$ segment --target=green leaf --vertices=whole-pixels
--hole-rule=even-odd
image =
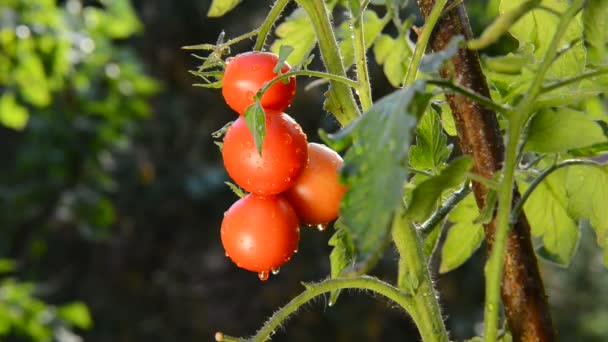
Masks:
[[[352,265],[355,255],[354,246],[350,235],[347,229],[341,224],[342,219],[338,219],[335,225],[337,230],[329,240],[328,245],[333,247],[332,251],[330,255],[331,278],[336,278],[340,276],[345,269]],[[331,292],[329,301],[332,305],[336,303],[340,291],[336,290]]]
[[[456,159],[438,175],[428,179],[419,184],[414,190],[412,194],[412,198],[406,213],[414,221],[420,222],[428,218],[434,209],[443,192],[448,189],[457,186],[462,183],[473,164],[472,158],[465,156]]]
[[[559,17],[545,10],[537,8],[529,12],[516,22],[508,31],[519,41],[521,51],[532,47],[533,54],[537,61],[541,61],[546,52],[551,40],[548,38],[553,36],[559,23]],[[553,63],[547,74],[547,77],[563,78],[580,74],[585,66],[586,54],[583,44],[578,43],[567,51],[561,54]],[[582,26],[581,17],[579,14],[569,25],[559,45],[563,46],[582,39]],[[563,12],[570,6],[567,1],[559,0],[542,0],[541,5],[552,9],[558,12]],[[502,0],[500,6],[500,14],[505,13],[520,6],[528,0]]]
[[[75,302],[59,307],[57,311],[58,316],[64,320],[81,329],[89,329],[92,325],[92,321],[89,310],[85,304],[80,302]]]
[[[340,178],[350,187],[342,200],[340,210],[345,226],[349,229],[355,248],[358,260],[364,260],[384,239],[389,230],[394,209],[400,205],[403,194],[403,186],[407,176],[405,165],[409,148],[409,142],[418,116],[424,111],[429,99],[424,82],[419,81],[410,87],[398,90],[376,102],[371,109],[353,123],[330,138],[339,141],[353,141],[345,156]]]
[[[280,74],[281,72],[282,67],[291,53],[294,51],[294,47],[287,45],[282,45],[279,50],[278,57],[278,61],[273,70],[274,74]],[[284,82],[289,82],[289,80],[284,80]]]
[[[247,193],[237,185],[231,182],[225,181],[227,182],[223,182],[231,189],[232,192],[240,198],[243,198]]]
[[[437,73],[441,68],[444,63],[449,60],[458,53],[461,44],[464,40],[464,36],[458,35],[453,37],[452,37],[446,48],[440,51],[429,54],[424,55],[420,63],[420,71],[424,73]]]
[[[410,166],[419,170],[428,170],[436,175],[446,163],[452,150],[452,145],[447,145],[447,138],[443,131],[440,119],[434,107],[431,105],[422,118],[417,127],[416,134],[416,145],[412,146],[410,150]]]
[[[383,66],[384,73],[391,85],[395,87],[399,87],[404,79],[407,72],[407,68],[413,52],[409,44],[405,35],[401,35],[394,39],[389,36],[390,35],[382,34],[376,41],[373,48],[375,59],[378,64]]]
[[[440,112],[441,116],[441,120],[444,131],[450,136],[457,136],[457,131],[455,122],[452,113],[451,109],[447,102],[442,102],[437,105],[432,104],[433,107]]]
[[[29,117],[29,113],[27,109],[16,102],[15,98],[13,93],[7,92],[0,99],[0,124],[13,129],[18,130],[23,130],[27,124]]]
[[[213,0],[210,8],[207,14],[208,17],[221,17],[235,8],[242,0]]]
[[[38,56],[34,54],[28,54],[22,58],[14,71],[14,78],[24,99],[36,107],[47,107],[51,102],[51,96],[47,80],[42,62]]]
[[[352,37],[352,30],[350,29],[348,21],[344,21],[339,27],[336,32],[336,36],[340,41],[339,45],[341,54],[343,58],[343,65],[347,68],[354,64],[355,60],[354,53],[354,49]],[[388,21],[380,19],[374,11],[370,10],[365,10],[362,19],[365,30],[364,32],[366,48],[371,47],[376,39],[380,34]]]
[[[569,150],[585,147],[608,141],[602,130],[601,126],[592,120],[583,113],[569,108],[560,108],[556,109],[547,109],[543,110],[534,116],[530,123],[526,145],[527,150],[545,153],[558,152],[565,152]]]
[[[583,14],[584,35],[587,52],[587,64],[594,65],[600,65],[608,63],[606,51],[607,50],[608,34],[608,6],[605,0],[588,0],[584,9]]]
[[[455,269],[468,260],[479,247],[484,239],[483,225],[474,223],[474,219],[480,214],[473,194],[471,193],[464,198],[453,210],[448,217],[448,221],[454,223],[449,229],[444,243],[441,250],[441,262],[439,272],[445,273]]]
[[[427,258],[431,258],[430,257],[433,253],[436,247],[440,237],[443,226],[443,224],[437,224],[428,234],[424,239],[424,252]]]
[[[266,119],[265,112],[259,100],[256,99],[256,102],[247,108],[244,114],[244,118],[246,122],[247,126],[252,134],[255,145],[257,150],[260,155],[262,155],[263,144],[266,134]]]
[[[315,46],[316,42],[316,38],[313,27],[305,11],[301,8],[298,8],[293,12],[276,28],[275,33],[279,38],[275,40],[271,47],[271,51],[278,54],[282,45],[289,45],[295,49],[286,60],[291,66],[300,65],[309,54]]]
[[[524,204],[524,210],[530,225],[532,234],[537,237],[542,237],[543,244],[539,255],[557,264],[564,266],[568,265],[576,250],[580,234],[577,224],[574,219],[570,216],[567,209],[568,205],[568,194],[564,185],[566,180],[563,172],[557,171],[548,176],[545,180],[538,185]],[[524,182],[517,182],[521,192],[526,191],[529,185]]]
[[[0,274],[8,273],[13,271],[16,269],[16,265],[14,260],[5,258],[0,258]]]
[[[490,189],[486,192],[485,204],[484,208],[480,212],[479,216],[473,221],[476,224],[487,224],[491,222],[494,217],[494,212],[497,204],[498,196],[497,191]],[[494,174],[498,175],[499,173]]]

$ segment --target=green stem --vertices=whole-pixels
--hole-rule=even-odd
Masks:
[[[365,276],[355,278],[338,278],[326,280],[316,284],[306,285],[306,290],[302,293],[293,299],[283,307],[272,315],[262,328],[249,340],[254,341],[267,341],[276,329],[292,314],[302,306],[321,294],[343,289],[362,289],[372,291],[384,296],[398,304],[410,314],[412,309],[411,297],[404,292],[376,278]]]
[[[184,46],[180,49],[189,50],[216,50],[220,51],[228,47],[241,41],[255,36],[259,34],[259,28],[234,38],[226,42],[219,45],[207,44],[203,44],[188,46]]]
[[[548,176],[555,171],[568,166],[574,165],[578,165],[601,166],[601,164],[595,161],[591,160],[586,160],[574,159],[564,161],[558,164],[554,164],[550,167],[543,171],[539,176],[535,178],[516,204],[513,209],[511,215],[511,223],[515,223],[526,201],[539,184]]]
[[[330,14],[327,8],[324,0],[296,0],[301,7],[306,11],[315,31],[322,58],[329,73],[346,78],[346,74],[339,51],[339,47],[336,41],[334,33],[331,25]],[[346,125],[356,119],[360,114],[360,112],[350,88],[342,83],[332,80],[331,84],[336,100],[341,110],[335,113],[337,119],[342,125]]]
[[[591,78],[603,75],[608,73],[608,68],[601,68],[603,69],[596,70],[578,75],[574,77],[558,81],[549,85],[542,87],[540,94],[544,93],[549,92],[554,90],[571,84],[576,83],[585,79]]]
[[[469,186],[469,182],[467,180],[462,187],[462,188],[453,193],[448,199],[443,202],[441,207],[431,215],[429,219],[423,223],[421,225],[418,229],[421,233],[425,233],[430,231],[446,217],[460,201],[464,199],[471,191]]]
[[[281,13],[289,2],[291,0],[277,0],[273,6],[262,24],[259,28],[259,34],[256,41],[254,48],[255,51],[261,51],[263,48],[268,34]]]
[[[548,47],[542,63],[530,88],[525,97],[509,117],[506,152],[503,170],[503,178],[498,195],[498,207],[496,228],[491,253],[486,265],[486,295],[484,320],[485,324],[484,337],[486,342],[494,342],[497,338],[500,292],[506,243],[509,230],[514,180],[514,173],[517,161],[517,154],[520,136],[524,125],[530,115],[536,100],[541,91],[544,78],[557,52],[558,46],[571,20],[578,11],[584,0],[574,0],[572,4],[562,16],[554,35]]]
[[[411,62],[410,62],[406,76],[402,86],[408,86],[416,80],[418,70],[420,62],[423,56],[433,30],[440,17],[447,2],[447,0],[437,0],[434,5],[423,27],[422,32],[417,41]]]
[[[434,85],[451,90],[456,93],[463,95],[480,104],[496,112],[503,114],[507,113],[511,109],[496,103],[491,99],[477,93],[471,90],[457,85],[450,81],[442,80],[427,80],[427,84],[431,84]]]
[[[400,254],[398,278],[398,287],[412,294],[413,312],[410,312],[417,326],[424,342],[448,342],[448,337],[431,278],[423,248],[422,241],[416,230],[404,214],[404,209],[399,207],[393,219],[393,239]]]
[[[354,53],[356,68],[358,85],[358,94],[362,109],[365,112],[371,107],[373,103],[366,56],[366,47],[364,31],[363,16],[363,8],[359,4],[359,0],[351,0],[349,2],[351,14],[351,27],[354,32]]]
[[[347,78],[328,73],[316,71],[306,70],[298,70],[296,71],[292,71],[279,75],[270,81],[265,83],[263,87],[260,89],[256,95],[256,97],[261,98],[266,91],[273,85],[276,83],[294,76],[301,76],[316,77],[330,80],[355,88],[359,87],[357,82]]]

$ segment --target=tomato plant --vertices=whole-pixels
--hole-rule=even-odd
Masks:
[[[423,28],[413,27],[413,19],[399,17],[407,1],[348,1],[296,0],[298,7],[274,30],[277,36],[270,48],[294,66],[289,72],[263,81],[277,84],[296,75],[323,79],[311,85],[328,85],[323,106],[343,126],[338,132],[319,134],[328,145],[345,156],[339,177],[349,189],[342,195],[335,174],[339,157],[331,153],[319,160],[318,147],[310,148],[308,164],[297,180],[282,189],[260,189],[265,192],[285,191],[303,222],[327,222],[335,217],[336,202],[340,202],[340,216],[330,241],[330,279],[316,284],[307,284],[303,294],[287,304],[256,333],[253,340],[267,340],[288,314],[296,311],[308,299],[330,292],[329,304],[334,304],[343,288],[357,288],[375,291],[393,300],[411,315],[424,341],[448,341],[448,331],[441,312],[429,262],[435,252],[441,259],[439,273],[449,272],[466,262],[485,240],[490,247],[485,270],[484,341],[551,341],[557,338],[536,257],[567,267],[574,256],[580,235],[580,223],[587,223],[595,232],[603,252],[603,263],[608,266],[608,216],[603,206],[608,200],[608,174],[605,162],[608,151],[608,119],[605,96],[608,88],[607,30],[608,4],[600,0],[491,1],[497,18],[476,38],[472,35],[464,2],[417,1],[425,21]],[[229,174],[245,189],[261,160],[289,152],[277,142],[273,116],[263,114],[263,97],[271,90],[259,85],[244,97],[251,106],[229,131],[224,142],[224,156]],[[254,51],[263,51],[269,33],[290,1],[278,0],[259,29],[215,46],[212,58],[219,59],[226,48],[246,38],[257,36]],[[393,241],[399,253],[396,286],[368,275]],[[368,49],[396,91],[374,101],[368,71]],[[215,88],[222,72],[206,64],[196,74]],[[492,45],[511,36],[518,46],[484,56]],[[222,16],[239,2],[214,0],[211,13]],[[316,45],[325,70],[308,70]],[[264,183],[289,179],[264,171]],[[248,132],[245,142],[231,136],[233,130]],[[453,136],[462,155],[455,153],[446,135]],[[505,325],[500,328],[501,302],[504,307]],[[232,79],[224,84],[223,92],[231,92]],[[349,15],[333,17],[333,11],[346,11]],[[303,196],[306,189],[314,189],[315,196]],[[220,334],[218,340],[230,341],[234,338]],[[262,156],[250,160],[258,149]],[[409,43],[412,36],[417,35],[414,46]],[[271,169],[281,170],[282,161]],[[303,197],[310,209],[303,209]],[[335,24],[334,18],[346,18]]]
[[[265,83],[270,81],[276,77],[277,73],[273,71],[279,62],[278,56],[274,53],[253,51],[241,54],[227,60],[222,83],[222,94],[227,104],[238,113],[242,115],[247,107],[254,103],[254,95],[262,88]],[[261,103],[264,108],[274,110],[281,112],[289,106],[296,92],[296,82],[295,77],[291,77],[285,83],[281,82],[275,83],[266,91],[261,99]],[[281,74],[290,70],[290,66],[285,62],[280,69]]]
[[[302,223],[313,225],[325,225],[334,220],[338,217],[338,211],[340,202],[346,189],[345,185],[339,184],[338,175],[339,170],[342,165],[342,159],[339,154],[324,145],[313,143],[308,143],[308,155],[309,157],[307,165],[295,183],[285,194],[286,197],[296,212]]]
[[[229,129],[224,139],[222,153],[225,167],[232,179],[240,186],[246,190],[261,195],[276,194],[285,191],[293,185],[306,165],[307,159],[307,140],[299,125],[290,117],[286,114],[271,110],[266,110],[266,137],[264,141],[261,155],[256,149],[252,135],[243,117],[239,117]]]
[[[261,280],[266,280],[270,272],[276,272],[282,265],[288,261],[297,250],[300,235],[299,230],[299,223],[296,215],[290,204],[282,196],[268,196],[264,197],[251,194],[242,198],[232,205],[225,213],[221,228],[221,240],[227,256],[239,267],[258,273]]]

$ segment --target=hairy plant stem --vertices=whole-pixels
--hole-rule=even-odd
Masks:
[[[327,8],[324,0],[296,0],[301,7],[306,11],[315,31],[321,55],[328,72],[335,75],[346,78],[346,74],[339,51],[339,47],[335,38],[330,19],[330,14]],[[357,118],[360,114],[360,112],[351,90],[347,85],[331,80],[331,86],[335,95],[335,99],[339,106],[339,111],[334,113],[340,124],[345,125]]]
[[[359,0],[350,0],[349,5],[351,14],[350,25],[353,31],[354,47],[354,53],[356,68],[358,85],[358,94],[363,112],[367,111],[373,105],[372,98],[371,87],[367,65],[365,37],[364,33],[363,14],[364,7],[359,6]]]
[[[249,340],[254,341],[267,341],[280,324],[303,305],[322,294],[343,289],[360,289],[373,291],[395,302],[407,312],[411,314],[413,310],[411,296],[403,291],[388,284],[376,278],[365,276],[354,278],[336,278],[323,281],[319,283],[305,285],[306,290],[273,314],[260,330]]]
[[[505,160],[503,170],[503,180],[498,195],[498,201],[497,222],[492,250],[486,265],[486,299],[484,320],[485,324],[484,335],[485,341],[496,341],[498,328],[498,320],[501,278],[502,279],[504,257],[510,223],[511,208],[513,196],[514,174],[517,163],[517,154],[519,147],[520,137],[525,124],[531,115],[536,100],[541,91],[544,78],[556,56],[559,43],[571,20],[581,7],[583,0],[575,0],[571,6],[563,14],[545,55],[543,61],[527,94],[509,117],[508,134]]]
[[[394,215],[392,232],[394,242],[400,254],[398,274],[398,287],[412,295],[411,303],[412,309],[411,314],[423,340],[427,342],[448,342],[448,337],[429,270],[423,248],[423,243],[416,229],[404,214],[404,209],[400,207]]]
[[[427,80],[427,84],[430,84],[445,88],[459,94],[467,97],[471,99],[477,103],[487,108],[499,113],[505,114],[511,109],[496,103],[491,99],[479,94],[478,94],[471,90],[457,85],[450,81],[444,80]]]
[[[443,202],[441,207],[433,213],[430,218],[419,226],[418,230],[424,234],[429,232],[447,216],[454,208],[461,201],[471,192],[469,184],[469,181],[466,181],[462,187],[462,188],[453,193],[450,197]]]
[[[316,71],[306,70],[299,70],[297,71],[290,71],[280,75],[276,77],[270,81],[265,83],[263,87],[260,89],[256,95],[261,99],[263,95],[270,87],[276,83],[289,78],[293,76],[301,76],[316,77],[324,79],[330,80],[341,83],[350,87],[357,88],[359,83],[348,78],[343,77],[328,73]]]
[[[403,86],[407,86],[413,83],[416,79],[420,62],[426,49],[432,33],[440,17],[442,16],[443,10],[448,0],[437,0],[434,4],[429,14],[425,19],[425,23],[421,34],[416,43],[411,62],[410,62],[406,76],[403,82]]]
[[[259,28],[259,32],[254,48],[255,51],[261,51],[263,48],[268,34],[284,9],[290,0],[277,0],[272,7],[270,11],[262,24]]]

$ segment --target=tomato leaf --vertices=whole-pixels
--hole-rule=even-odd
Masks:
[[[248,128],[251,131],[256,148],[259,154],[262,155],[263,142],[266,135],[266,131],[265,112],[259,100],[256,98],[256,102],[248,107],[244,113],[244,117]]]
[[[419,81],[410,87],[398,90],[376,102],[371,109],[353,123],[329,138],[338,141],[352,141],[352,145],[345,154],[343,167],[341,171],[341,180],[350,187],[342,200],[340,210],[345,226],[349,229],[355,248],[358,260],[363,260],[382,242],[389,229],[393,211],[400,205],[403,194],[403,186],[407,176],[405,165],[407,158],[411,134],[419,115],[424,111],[429,100],[429,95],[425,91],[425,82]]]
[[[10,92],[7,92],[0,97],[0,123],[6,127],[11,128],[15,130],[23,130],[27,124],[29,117],[29,113],[26,107],[22,106],[16,102],[14,94]]]
[[[422,182],[414,189],[410,203],[406,213],[412,220],[420,222],[428,218],[434,209],[444,190],[457,186],[462,183],[473,164],[472,158],[465,156],[454,160],[451,164],[438,175],[430,178]]]
[[[464,41],[464,37],[460,35],[453,37],[448,44],[446,48],[440,51],[429,54],[423,56],[422,61],[421,59],[419,70],[424,73],[435,73],[439,71],[444,63],[451,58],[457,54],[461,45]]]
[[[317,42],[313,27],[305,11],[301,8],[298,8],[293,12],[276,28],[275,33],[279,38],[275,40],[270,49],[274,53],[279,54],[282,45],[288,45],[294,48],[293,52],[288,56],[287,61],[292,66],[300,65],[310,53],[315,46]]]
[[[234,9],[242,0],[213,0],[210,8],[207,14],[208,17],[219,17],[223,16],[227,13]]]
[[[90,313],[86,305],[80,302],[76,302],[65,305],[58,308],[57,313],[59,317],[73,325],[81,329],[89,329],[92,325],[92,321]]]
[[[337,230],[329,240],[328,245],[333,247],[332,251],[330,255],[331,278],[336,278],[340,276],[345,269],[352,265],[355,255],[354,246],[349,231],[342,223],[342,219],[338,219],[335,224]],[[335,304],[338,298],[340,291],[331,291],[329,303]]]
[[[408,44],[408,39],[405,35],[400,35],[394,39],[383,33],[375,42],[373,49],[375,59],[378,64],[383,66],[384,73],[391,85],[395,87],[399,87],[406,75],[408,65],[413,53],[412,47]]]
[[[455,269],[468,260],[479,247],[484,238],[483,229],[483,225],[474,223],[475,217],[479,215],[479,210],[475,201],[474,195],[471,193],[454,208],[448,217],[448,221],[454,223],[447,232],[446,239],[441,250],[441,262],[439,270],[440,273],[445,273]]]
[[[606,51],[607,50],[608,34],[608,7],[606,4],[605,0],[588,0],[585,8],[583,14],[584,35],[587,52],[587,64],[594,65],[600,65],[608,63]]]
[[[291,53],[295,50],[294,49],[293,47],[289,45],[281,45],[279,49],[278,57],[278,61],[276,65],[272,71],[276,74],[280,74],[282,67]],[[288,84],[289,80],[287,79],[283,81],[286,81]]]
[[[410,150],[410,166],[419,170],[427,170],[436,175],[442,169],[451,153],[453,145],[447,143],[447,138],[442,129],[442,125],[439,116],[432,105],[431,105],[419,123],[416,130],[416,145],[412,146]]]
[[[545,109],[534,116],[531,121],[529,127],[527,141],[525,146],[527,150],[539,152],[565,152],[569,150],[591,146],[600,143],[608,142],[608,138],[604,134],[601,126],[592,120],[582,112],[567,108],[560,108],[556,109]]]

